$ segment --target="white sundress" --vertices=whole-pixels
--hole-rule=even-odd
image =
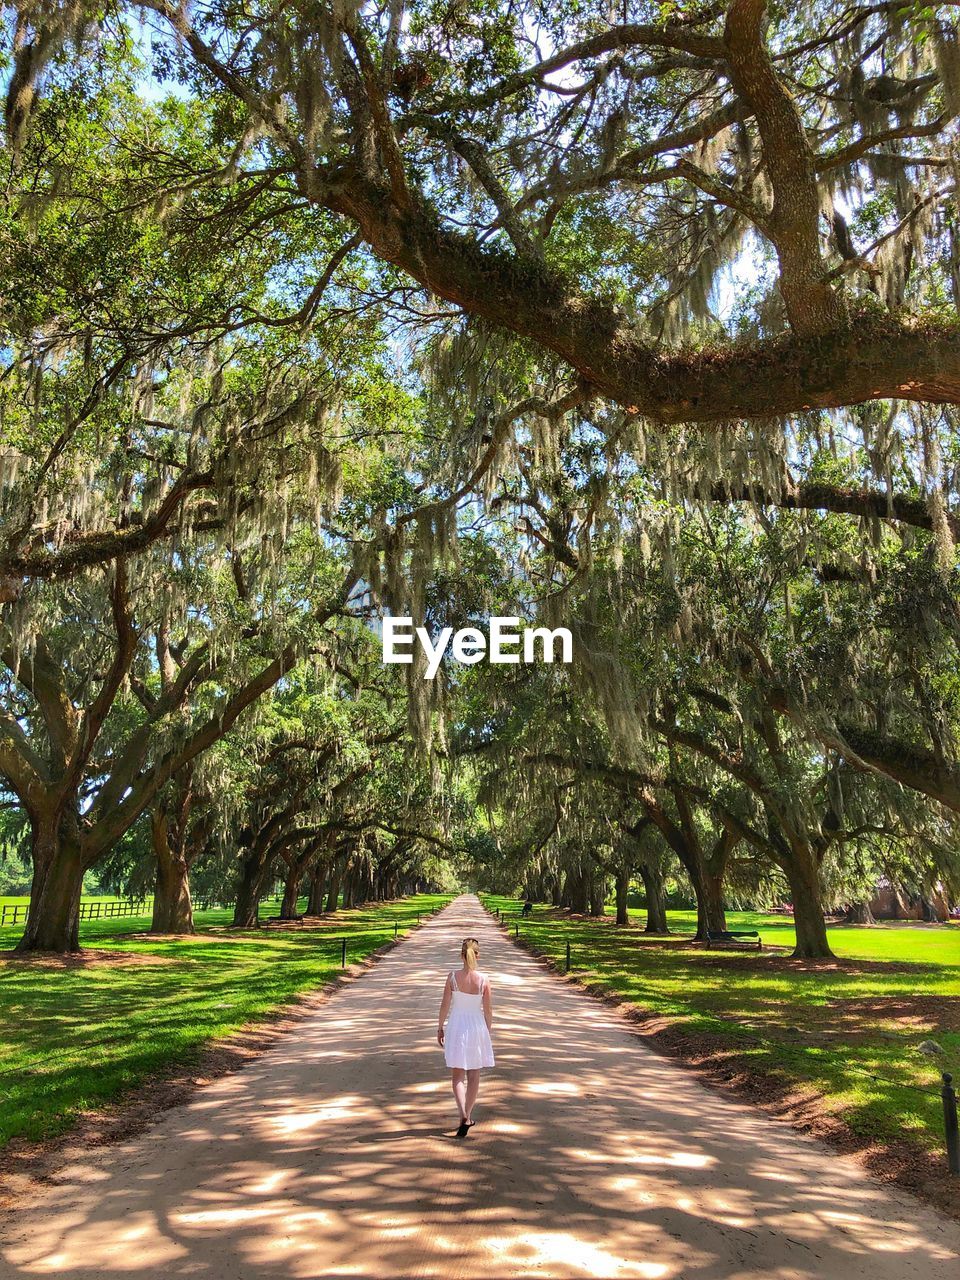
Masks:
[[[483,996],[486,979],[481,977],[479,993],[475,994],[460,991],[456,983],[455,973],[451,970],[450,979],[452,987],[452,1005],[444,1037],[444,1054],[447,1067],[468,1070],[493,1067],[495,1063],[491,1039],[483,1013]]]

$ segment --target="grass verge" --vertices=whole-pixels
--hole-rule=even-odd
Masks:
[[[215,909],[195,915],[199,933],[191,937],[149,937],[149,917],[88,922],[80,926],[84,951],[79,957],[18,959],[0,951],[0,1147],[15,1137],[40,1140],[64,1132],[80,1115],[122,1095],[167,1068],[196,1062],[206,1046],[270,1015],[300,995],[329,983],[341,970],[340,938],[347,938],[347,964],[360,961],[404,931],[416,926],[418,914],[433,913],[449,900],[449,896],[419,895],[402,900],[339,912],[303,927],[266,927],[250,932],[226,931],[231,912]],[[0,948],[12,948],[23,927],[0,930]]]
[[[520,942],[564,970],[567,942],[571,947],[571,971],[580,982],[647,1015],[643,1028],[672,1051],[731,1080],[739,1075],[781,1084],[781,1094],[815,1098],[864,1145],[909,1141],[922,1152],[941,1153],[945,1144],[939,1073],[949,1069],[960,1080],[960,927],[892,924],[874,927],[840,926],[828,931],[837,962],[792,961],[793,927],[788,917],[728,912],[729,929],[759,929],[765,946],[761,952],[707,950],[690,942],[696,923],[692,912],[669,912],[670,937],[645,935],[639,922],[617,929],[610,918],[588,919],[537,906],[529,920],[519,919],[517,899],[485,896],[487,909],[505,911],[511,936],[519,923]],[[940,1046],[943,1055],[926,1056],[919,1047],[929,1040]]]

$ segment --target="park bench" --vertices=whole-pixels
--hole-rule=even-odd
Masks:
[[[762,939],[757,931],[737,931],[726,930],[722,931],[709,931],[707,937],[707,946],[717,945],[724,946],[740,946],[753,948],[755,939],[756,950],[762,949]]]
[[[281,924],[296,923],[302,927],[305,919],[305,915],[299,915],[284,917],[279,914],[275,916],[264,917],[263,923],[267,925],[274,924]]]

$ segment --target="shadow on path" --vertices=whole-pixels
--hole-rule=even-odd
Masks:
[[[907,1270],[928,1280],[958,1280],[960,1228],[902,1194],[866,1179],[859,1166],[750,1108],[706,1090],[677,1066],[642,1047],[613,1012],[552,976],[504,939],[471,895],[459,898],[253,1065],[204,1089],[193,1103],[165,1114],[148,1133],[67,1168],[48,1191],[16,1215],[0,1249],[1,1280],[56,1273],[70,1280],[188,1276],[202,1280],[320,1277],[643,1277],[649,1280],[799,1280],[901,1280]],[[485,1076],[475,1128],[464,1142],[453,1138],[456,1114],[434,1028],[442,986],[466,932],[477,935],[494,986],[496,1069]]]

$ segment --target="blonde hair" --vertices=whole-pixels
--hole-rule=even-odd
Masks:
[[[477,958],[479,954],[479,942],[474,938],[465,938],[462,944],[461,953],[465,966],[469,970],[475,970],[477,967]]]

